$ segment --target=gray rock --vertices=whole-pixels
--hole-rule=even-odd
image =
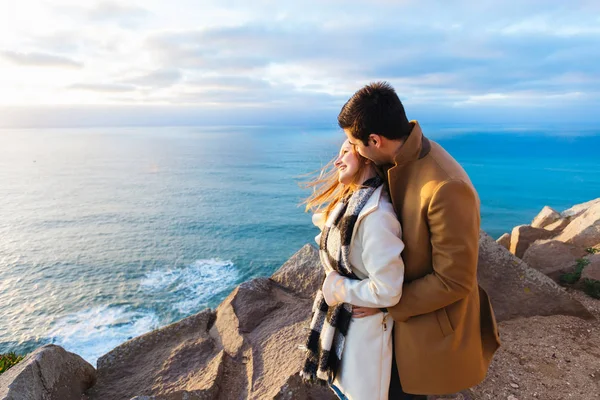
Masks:
[[[89,399],[108,400],[126,400],[138,396],[145,396],[171,400],[167,395],[185,391],[192,393],[207,391],[218,392],[218,385],[223,374],[223,363],[224,353],[219,343],[210,336],[209,331],[215,323],[216,315],[215,311],[208,309],[177,322],[132,339],[122,344],[103,356],[98,361],[98,383],[87,392]]]
[[[318,250],[310,244],[306,244],[296,253],[280,268],[271,276],[272,280],[306,298],[313,298],[325,278],[325,274],[320,264]]]
[[[600,198],[596,198],[596,199],[583,203],[575,205],[572,207],[562,212],[561,215],[563,218],[567,217],[576,218],[588,209],[594,205],[599,204],[600,204]]]
[[[311,385],[307,385],[303,383],[298,375],[292,375],[281,388],[279,392],[274,396],[273,400],[287,400],[308,399],[331,400],[338,399],[331,389],[325,386]]]
[[[68,352],[59,346],[49,344],[41,347],[36,350],[19,363],[0,376],[0,400],[79,400],[84,392],[96,382],[96,371],[91,365],[78,355]]]
[[[581,275],[581,279],[588,279],[598,281],[600,281],[600,253],[592,254],[584,258],[589,261],[589,264],[586,266],[584,268]]]
[[[556,235],[563,231],[566,226],[570,223],[571,219],[569,218],[562,218],[544,227],[544,229],[549,231]]]
[[[597,202],[590,207],[570,222],[569,224],[556,239],[567,243],[570,243],[583,248],[593,246],[600,243],[600,202]]]
[[[543,228],[552,223],[560,219],[562,215],[550,207],[545,206],[541,211],[534,219],[531,224],[532,227],[537,228]]]
[[[511,235],[509,233],[505,233],[502,235],[496,240],[498,244],[499,244],[504,247],[508,250],[510,250],[511,239]]]
[[[550,239],[537,241],[532,244],[525,253],[522,260],[529,266],[543,273],[558,282],[561,274],[568,272],[575,266],[576,260],[582,257],[586,254],[585,250],[573,245],[555,240]]]
[[[204,390],[198,391],[189,391],[183,390],[163,395],[153,396],[148,396],[144,395],[140,396],[135,396],[129,400],[211,400],[217,398],[218,393]]]
[[[558,314],[575,316],[588,319],[593,317],[583,305],[569,296],[565,290],[548,277],[536,270],[527,266],[523,261],[514,256],[485,233],[481,231],[480,238],[478,276],[479,283],[488,292],[498,321],[507,320],[522,317],[554,315]]]
[[[542,228],[537,228],[527,225],[519,225],[512,229],[511,239],[510,252],[520,258],[522,258],[525,252],[531,244],[538,240],[544,239],[548,239],[554,236],[554,234]]]

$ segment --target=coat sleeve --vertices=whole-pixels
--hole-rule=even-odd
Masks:
[[[404,244],[401,238],[401,227],[394,212],[390,206],[390,210],[379,209],[365,217],[357,229],[356,239],[361,241],[362,252],[361,257],[368,274],[367,279],[359,280],[346,278],[334,271],[328,272],[323,285],[323,293],[326,301],[330,306],[342,302],[357,306],[380,308],[395,305],[401,297],[404,274],[404,266],[401,256]]]
[[[467,296],[477,283],[477,272],[480,218],[479,211],[479,200],[473,188],[462,180],[448,180],[439,184],[432,197],[427,213],[427,221],[429,226],[432,251],[433,272],[419,279],[409,282],[404,285],[402,298],[398,304],[388,310],[396,321],[403,322],[413,316],[429,313],[447,306]]]

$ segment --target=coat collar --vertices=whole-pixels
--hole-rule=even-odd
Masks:
[[[418,121],[414,120],[409,122],[414,125],[410,134],[400,148],[394,159],[395,166],[400,166],[423,157],[422,153],[426,139],[423,135],[421,128]]]
[[[364,206],[360,212],[358,216],[357,224],[358,226],[358,220],[362,219],[365,216],[376,210],[379,206],[383,188],[385,188],[383,184],[376,189],[367,201]]]

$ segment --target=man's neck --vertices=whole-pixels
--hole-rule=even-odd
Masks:
[[[387,163],[393,165],[395,162],[396,157],[400,151],[405,141],[406,140],[390,140],[389,145],[389,150],[387,159]]]
[[[402,147],[408,138],[415,126],[415,122],[410,122],[408,127],[408,132],[409,132],[404,138],[399,140],[395,140],[390,143],[390,147],[392,152],[391,157],[390,164],[394,164],[397,156],[401,150]]]

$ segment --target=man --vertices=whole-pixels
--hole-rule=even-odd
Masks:
[[[393,88],[385,82],[377,82],[366,86],[355,93],[343,107],[338,117],[339,124],[360,154],[374,162],[386,172],[392,203],[402,226],[402,238],[406,246],[402,254],[405,266],[405,284],[400,302],[388,310],[395,320],[394,337],[395,357],[389,399],[425,398],[424,395],[439,395],[455,393],[480,383],[484,378],[494,353],[500,345],[495,318],[487,295],[477,284],[478,247],[480,221],[479,198],[465,171],[442,147],[424,136],[417,121],[408,121],[402,104]],[[355,311],[358,315],[375,311],[361,308]]]

